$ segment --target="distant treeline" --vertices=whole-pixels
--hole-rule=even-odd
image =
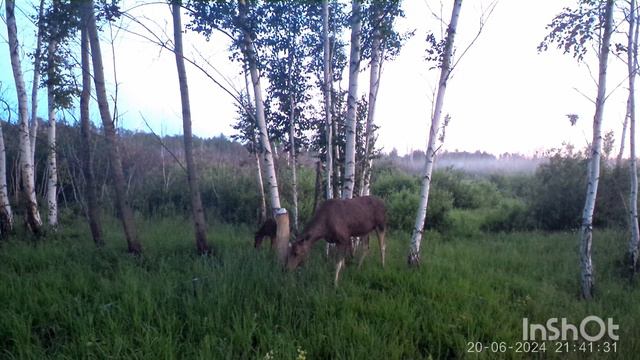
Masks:
[[[472,226],[481,231],[556,230],[576,229],[579,225],[580,211],[584,201],[586,158],[584,153],[565,148],[550,151],[543,157],[530,159],[517,155],[496,157],[487,153],[448,152],[437,157],[438,169],[434,175],[426,226],[445,234],[456,234],[468,227],[472,217],[476,223]],[[160,138],[153,134],[120,129],[124,171],[127,181],[127,195],[138,216],[187,216],[189,212],[189,197],[184,162],[183,142],[180,136],[167,136]],[[256,225],[259,220],[260,196],[257,179],[255,157],[241,144],[221,135],[213,138],[194,138],[195,157],[200,170],[202,198],[209,220]],[[385,199],[389,213],[389,225],[397,230],[411,231],[418,203],[420,179],[416,171],[423,165],[424,154],[419,152],[401,157],[393,153],[380,155],[372,178],[372,193]],[[78,147],[80,130],[76,124],[60,121],[58,125],[59,187],[58,198],[64,215],[84,216],[86,210],[84,177],[81,170],[82,165]],[[620,226],[626,224],[626,205],[623,200],[628,190],[628,166],[624,163],[617,167],[609,162],[603,169],[595,216],[595,226]],[[301,223],[311,217],[315,203],[322,200],[323,191],[316,192],[316,158],[314,153],[302,153],[299,160],[298,177]],[[102,207],[116,216],[112,193],[110,171],[105,142],[98,129],[94,129],[94,170],[99,181],[98,194]],[[3,123],[7,151],[9,195],[12,203],[18,204],[19,198],[17,136],[17,125]],[[289,207],[292,196],[290,181],[291,171],[287,153],[281,151],[276,163],[284,205]],[[42,199],[46,194],[46,147],[36,147],[37,196]],[[527,162],[531,170],[506,172],[501,168],[480,167],[491,162],[516,165],[518,161]],[[46,126],[42,123],[38,135],[40,142],[46,135]],[[449,165],[455,159],[463,166]]]

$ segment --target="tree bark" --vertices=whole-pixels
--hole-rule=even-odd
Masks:
[[[254,153],[256,162],[257,172],[257,178],[259,189],[261,199],[260,218],[261,225],[267,219],[267,215],[266,196],[264,189],[264,185],[262,173],[262,168],[259,154],[257,148],[256,148]],[[254,143],[257,147],[257,141],[254,135]]]
[[[24,201],[26,208],[26,218],[27,224],[33,233],[40,234],[42,225],[42,222],[38,208],[35,191],[34,170],[31,154],[29,132],[27,100],[27,95],[21,66],[21,62],[19,54],[19,47],[15,14],[15,4],[14,0],[6,0],[6,18],[11,64],[16,87],[19,112],[19,151],[21,175]]]
[[[93,0],[89,0],[84,4],[83,15],[86,19],[89,41],[91,50],[97,101],[106,139],[107,140],[117,206],[119,210],[124,231],[128,246],[128,252],[135,254],[141,254],[142,250],[142,246],[138,240],[134,220],[133,213],[127,201],[125,191],[125,181],[122,162],[116,130],[110,114],[106,92],[103,63],[95,16],[93,9]]]
[[[87,213],[92,237],[97,247],[100,248],[104,246],[104,241],[102,233],[100,210],[98,203],[97,196],[96,183],[93,168],[93,157],[91,128],[89,107],[91,90],[91,81],[89,41],[85,22],[81,29],[81,56],[82,78],[82,89],[80,97],[80,113],[81,143],[83,162],[83,171],[86,183]]]
[[[35,165],[35,149],[37,137],[38,122],[37,118],[38,98],[38,92],[40,80],[40,67],[42,56],[42,46],[43,28],[41,24],[44,14],[44,0],[41,0],[39,6],[38,25],[39,23],[37,34],[36,47],[34,57],[34,73],[31,97],[31,113],[30,136],[31,163]],[[35,168],[34,170],[34,178],[35,176]]]
[[[358,79],[360,64],[360,50],[361,46],[360,42],[361,32],[361,9],[360,0],[352,0],[351,35],[351,45],[349,69],[349,85],[347,103],[347,111],[345,129],[346,134],[344,176],[342,198],[349,199],[353,197],[355,181],[355,159],[357,105]]]
[[[618,154],[616,160],[616,165],[617,167],[621,166],[624,151],[626,138],[626,134],[629,120],[629,116],[630,110],[629,111],[630,103],[629,99],[628,97],[627,104],[627,109],[624,121],[623,122],[623,127],[621,135],[620,146]]]
[[[212,251],[207,241],[206,226],[206,222],[200,192],[197,171],[193,156],[193,148],[192,125],[187,77],[183,55],[182,32],[181,18],[180,13],[181,7],[179,1],[173,1],[172,6],[173,28],[175,48],[174,51],[176,62],[181,97],[185,154],[188,181],[191,195],[191,201],[195,233],[196,247],[199,254],[207,254]]]
[[[329,37],[329,15],[328,0],[322,0],[322,7],[323,29],[323,69],[324,81],[323,86],[325,118],[326,146],[326,172],[325,176],[326,180],[326,199],[333,199],[333,133],[331,104],[332,92],[331,59],[331,55]]]
[[[427,209],[430,190],[431,180],[436,151],[437,136],[440,128],[441,116],[447,84],[451,71],[451,60],[453,53],[454,43],[460,11],[461,10],[462,0],[455,0],[453,6],[450,22],[448,28],[438,87],[431,123],[428,141],[425,163],[422,180],[421,196],[411,240],[410,250],[407,262],[411,265],[419,265],[420,261],[420,249]]]
[[[333,170],[334,177],[333,182],[334,180],[333,190],[334,188],[334,198],[342,198],[342,188],[341,184],[342,174],[340,164],[341,160],[340,159],[340,148],[338,144],[334,144],[333,146],[334,172]],[[338,134],[337,118],[334,115],[332,122],[333,133],[337,136]]]
[[[257,179],[259,188],[261,203],[259,224],[263,224],[267,218],[267,214],[266,197],[264,189],[264,184],[262,172],[262,168],[260,159],[260,155],[259,148],[260,150],[259,141],[257,135],[253,130],[251,134],[251,139],[253,147],[255,157],[257,173]],[[245,68],[244,72],[245,84],[245,88],[247,96],[248,106],[247,104],[248,111],[252,111],[250,90],[249,83],[248,74]],[[250,115],[255,117],[255,112]]]
[[[600,163],[602,142],[601,127],[606,95],[606,76],[610,42],[612,31],[614,0],[607,0],[605,14],[605,20],[599,56],[599,74],[595,113],[593,123],[593,138],[591,148],[591,156],[588,169],[586,197],[582,215],[582,220],[580,232],[581,275],[582,291],[582,297],[588,300],[593,297],[594,282],[592,256],[592,224],[600,173]]]
[[[370,174],[372,166],[373,138],[372,130],[374,121],[375,109],[379,87],[382,64],[382,49],[381,32],[379,27],[382,19],[381,12],[378,5],[372,5],[376,14],[374,23],[377,27],[373,31],[373,35],[371,53],[370,76],[367,119],[365,131],[365,144],[364,158],[362,162],[361,180],[360,187],[360,196],[369,195],[370,189]]]
[[[319,159],[316,163],[316,168],[314,192],[314,200],[312,209],[312,213],[314,213],[318,206],[321,194],[322,194],[322,165]]]
[[[49,227],[55,231],[58,225],[57,187],[57,173],[56,150],[56,130],[54,85],[52,81],[55,69],[54,60],[57,45],[54,40],[50,40],[48,47],[48,82],[47,86],[48,102],[48,154],[47,165],[48,163],[47,190],[48,220]]]
[[[252,39],[252,35],[247,21],[248,7],[246,0],[238,0],[238,6],[239,22],[242,33],[242,42],[241,49],[243,53],[246,64],[248,67],[253,87],[256,112],[256,118],[258,125],[260,139],[264,156],[265,169],[269,186],[270,205],[271,205],[278,227],[276,239],[276,250],[280,261],[284,263],[286,259],[288,249],[289,233],[289,221],[288,214],[285,209],[281,207],[277,180],[274,161],[270,142],[268,137],[260,78],[258,70],[257,61]]]
[[[636,6],[636,0],[630,0],[629,24],[629,28],[627,52],[627,61],[629,77],[628,116],[625,118],[629,120],[630,132],[629,136],[630,146],[630,190],[629,201],[630,230],[631,234],[629,242],[629,254],[631,273],[634,274],[638,269],[638,258],[640,239],[640,231],[638,223],[638,188],[637,163],[635,141],[636,122],[635,111],[635,80],[637,73],[638,22],[638,16]]]
[[[11,206],[9,201],[7,180],[6,161],[6,152],[1,123],[0,126],[0,236],[5,237],[11,232],[13,231],[14,221]]]
[[[289,134],[290,142],[290,153],[291,163],[292,177],[292,181],[293,219],[293,228],[296,234],[298,231],[298,196],[297,173],[297,168],[296,170],[297,163],[296,159],[295,138],[295,108],[294,110],[295,102],[293,96],[290,95],[290,109],[289,122],[290,130]]]

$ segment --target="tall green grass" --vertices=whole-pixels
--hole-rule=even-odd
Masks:
[[[620,326],[618,352],[610,357],[632,359],[640,357],[640,285],[622,277],[625,234],[609,231],[595,233],[596,299],[590,302],[579,300],[577,266],[577,234],[565,233],[478,234],[472,237],[450,238],[427,232],[423,248],[423,265],[411,270],[405,264],[408,236],[401,233],[389,234],[386,270],[380,267],[377,242],[372,240],[371,252],[360,271],[355,265],[345,268],[338,289],[332,285],[333,263],[325,261],[320,244],[302,269],[292,273],[282,272],[268,249],[253,250],[250,228],[216,224],[209,227],[210,238],[217,248],[217,257],[196,257],[190,223],[181,217],[141,221],[139,230],[146,250],[143,258],[134,258],[124,253],[124,242],[117,222],[106,223],[107,249],[95,250],[84,224],[70,223],[57,234],[38,241],[13,239],[0,244],[0,359],[294,359],[298,358],[321,359],[522,358],[603,358],[602,353],[555,354],[550,343],[545,354],[485,353],[480,355],[466,352],[470,341],[502,341],[512,344],[522,339],[522,317],[541,324],[551,317],[565,317],[575,324],[588,315],[613,318]]]

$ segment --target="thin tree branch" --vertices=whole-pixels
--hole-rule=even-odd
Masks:
[[[594,100],[587,95],[576,87],[573,87],[573,91],[574,90],[588,100],[593,104],[595,104],[595,100]]]
[[[468,45],[451,67],[450,73],[452,73],[458,64],[476,42],[480,36],[487,22],[493,13],[497,5],[499,0],[495,0],[490,3],[488,8],[488,12],[483,10],[480,16],[479,24],[479,28],[475,36]]]
[[[129,14],[123,14],[125,16],[144,28],[152,37],[142,34],[126,28],[122,28],[122,30],[131,34],[137,36],[172,52],[175,53],[174,48],[168,45],[172,43],[171,41],[162,39],[147,26]],[[191,59],[182,55],[183,59],[198,69],[208,78],[221,89],[235,100],[237,104],[245,110],[249,114],[251,118],[255,120],[255,117],[242,101],[239,95],[235,94],[214,77],[200,65]]]
[[[187,172],[186,167],[185,167],[174,153],[167,147],[162,139],[153,129],[149,124],[146,119],[141,112],[139,113],[143,121],[152,134],[157,139],[160,144],[174,159],[178,164],[184,171],[186,174]]]

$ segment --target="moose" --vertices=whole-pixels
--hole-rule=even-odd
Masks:
[[[275,220],[269,217],[256,232],[254,238],[254,246],[257,250],[260,246],[265,237],[269,237],[271,242],[271,247],[273,248],[275,244],[276,235],[277,229],[277,224]]]
[[[351,237],[364,237],[364,249],[359,262],[359,267],[369,251],[368,236],[371,232],[376,231],[380,247],[382,265],[384,268],[385,256],[385,245],[386,211],[383,201],[376,197],[370,196],[364,196],[351,199],[331,199],[322,203],[301,234],[290,247],[286,264],[287,269],[292,270],[301,265],[315,242],[323,238],[328,242],[336,245],[338,252],[338,258],[335,275],[334,285],[337,286],[340,272],[343,266],[347,252],[352,250]]]

